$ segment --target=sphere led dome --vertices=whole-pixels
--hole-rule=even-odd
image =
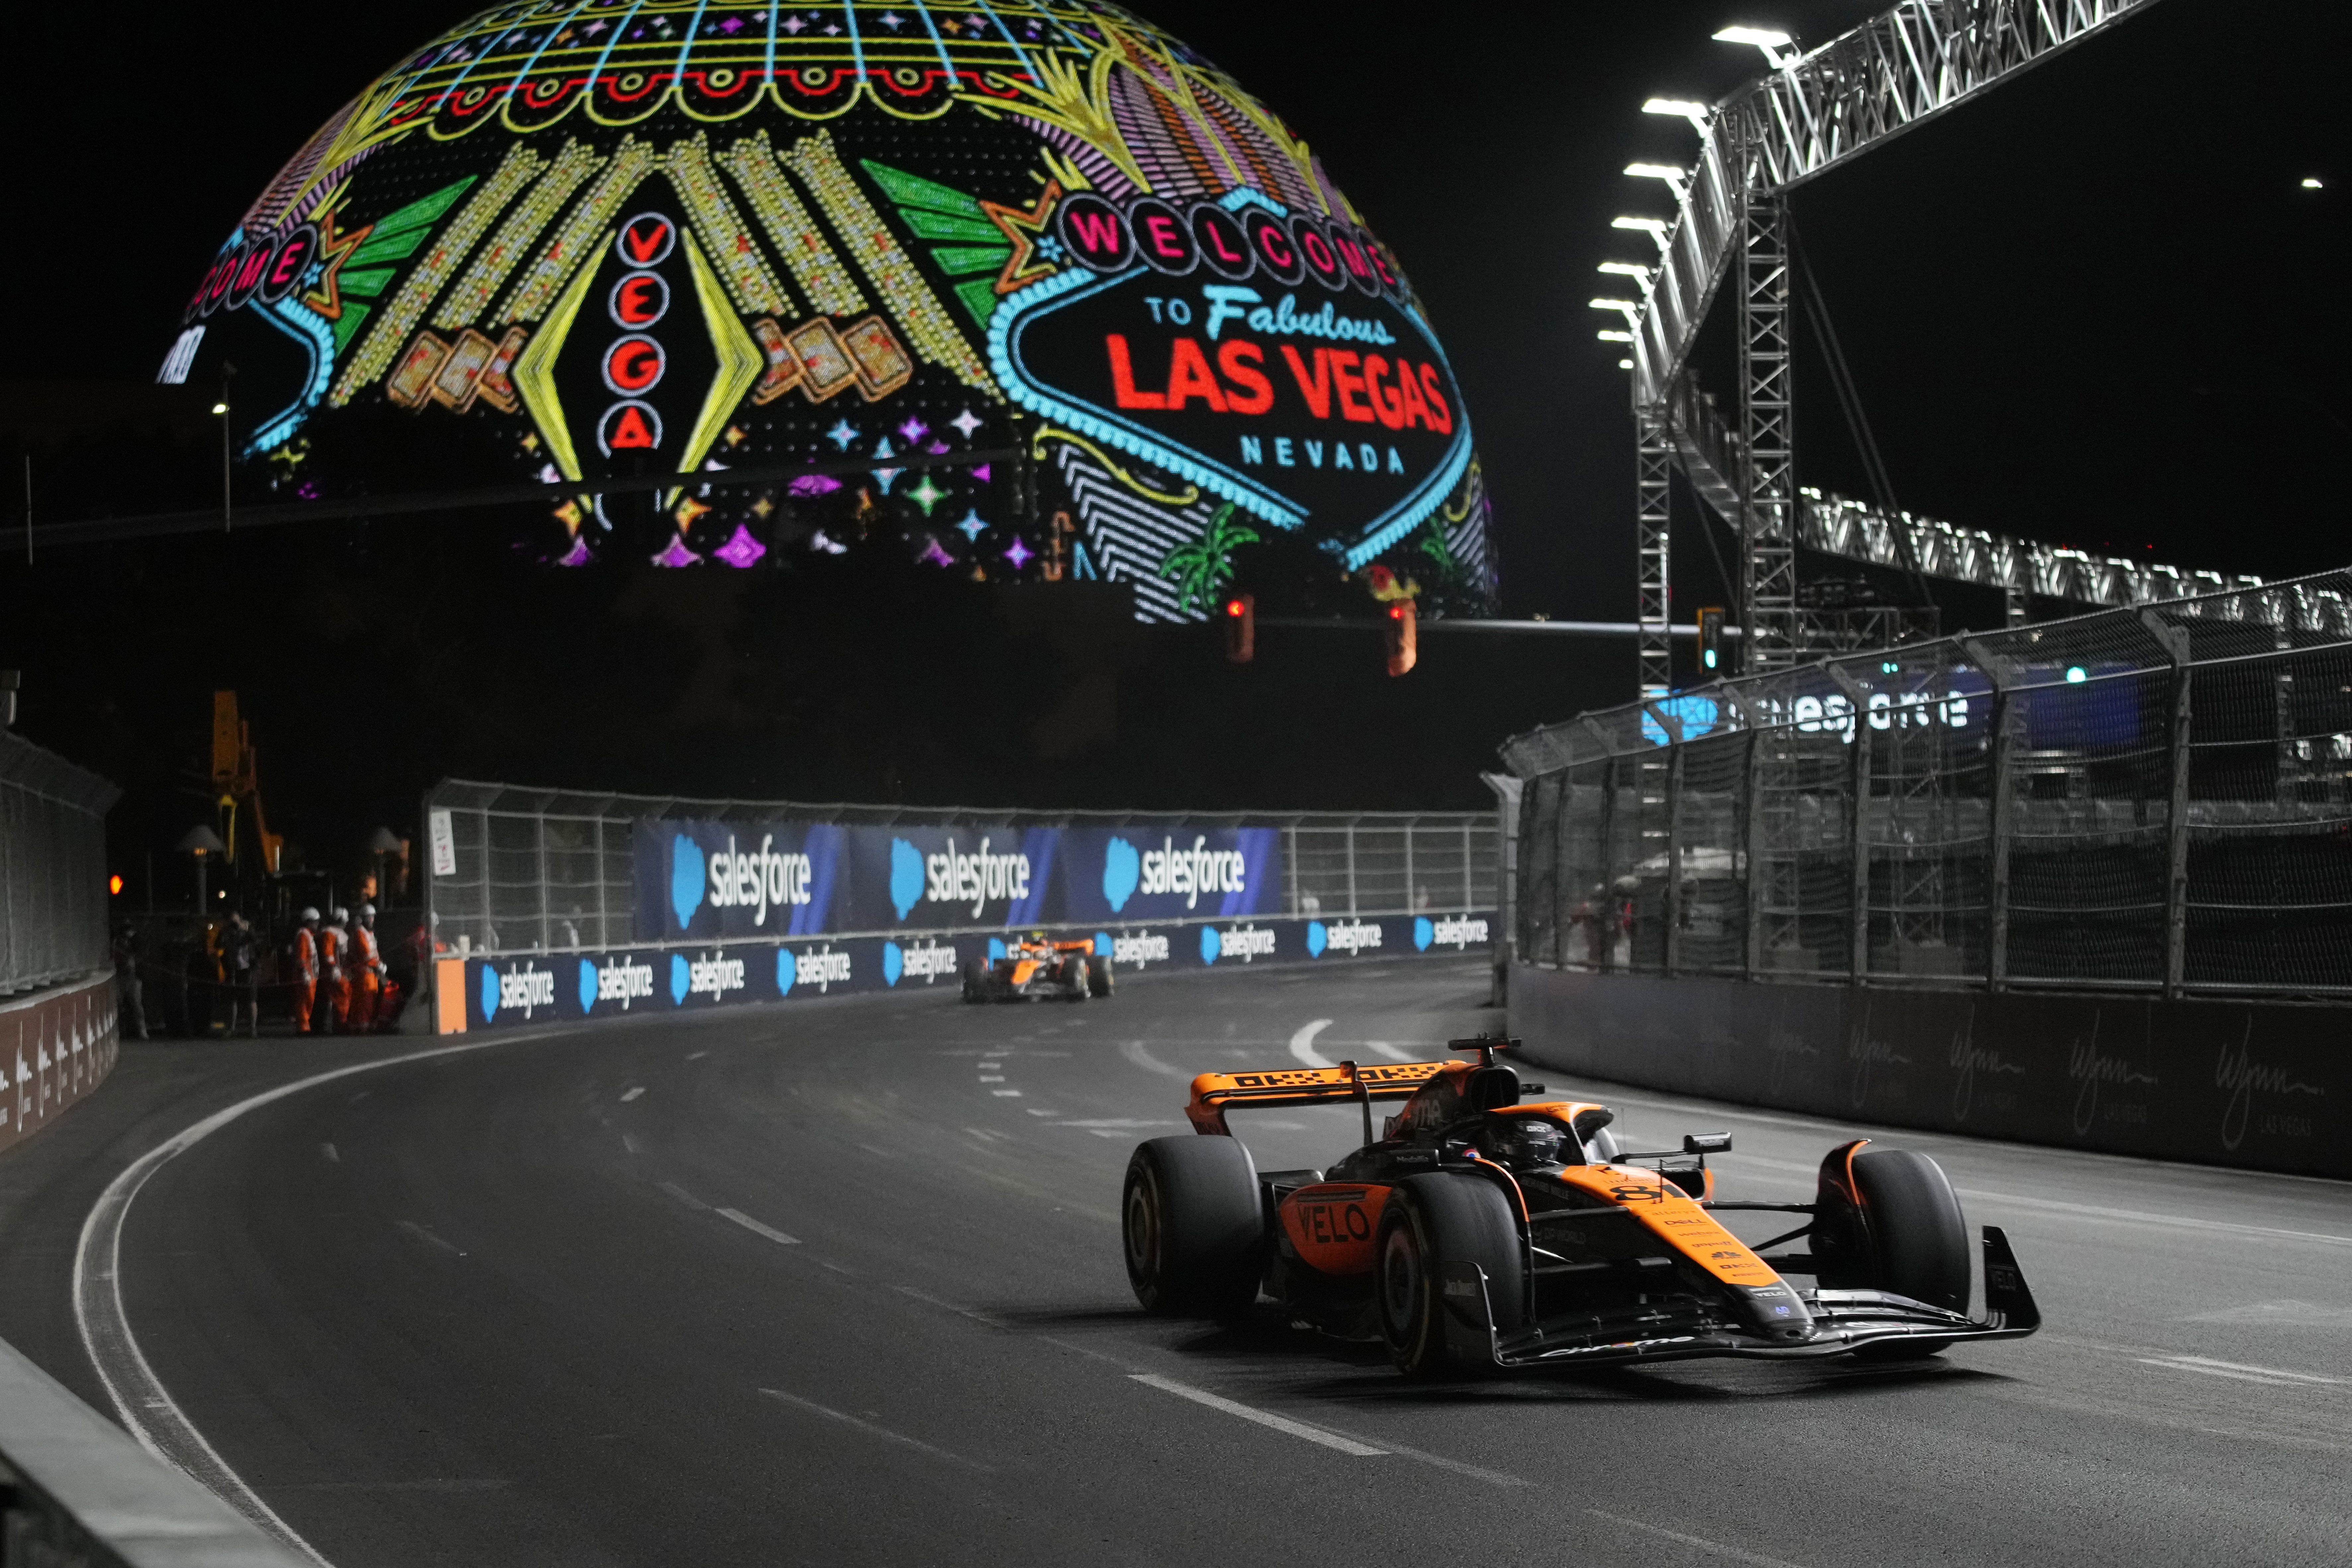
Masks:
[[[1486,501],[1465,409],[1448,362],[1402,269],[1286,125],[1212,64],[1127,11],[1089,0],[833,0],[787,8],[741,0],[588,0],[499,6],[454,28],[370,86],[315,135],[251,205],[194,296],[162,379],[208,384],[232,365],[243,458],[282,495],[428,487],[435,474],[370,472],[363,427],[451,458],[448,471],[558,484],[540,542],[551,562],[751,567],[779,550],[896,549],[927,568],[983,577],[1124,582],[1145,619],[1197,618],[1255,552],[1332,582],[1381,563],[1458,612],[1479,613],[1492,599]],[[597,480],[806,468],[766,487],[696,481],[610,506]]]

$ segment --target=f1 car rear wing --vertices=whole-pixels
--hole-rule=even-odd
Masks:
[[[1234,1074],[1203,1073],[1194,1079],[1186,1114],[1198,1133],[1229,1136],[1224,1112],[1233,1106],[1254,1109],[1406,1100],[1442,1073],[1466,1073],[1471,1064],[1455,1060],[1272,1070]]]

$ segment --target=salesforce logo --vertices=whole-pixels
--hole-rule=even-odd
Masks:
[[[922,895],[925,883],[923,857],[914,845],[904,839],[894,837],[891,842],[889,896],[898,918],[903,921]]]
[[[882,952],[882,972],[887,985],[895,986],[902,977],[920,978],[928,984],[940,975],[955,973],[958,963],[957,951],[952,945],[929,942],[920,944],[909,943],[903,947],[896,942],[885,942]]]
[[[1140,968],[1154,963],[1167,963],[1173,953],[1168,935],[1148,931],[1122,933],[1114,938],[1106,932],[1097,932],[1094,937],[1096,953],[1108,954],[1117,966]]]
[[[1190,849],[1176,849],[1171,838],[1163,837],[1162,847],[1141,854],[1139,889],[1146,895],[1183,896],[1186,909],[1195,908],[1202,893],[1229,893],[1245,890],[1245,859],[1240,852],[1207,849],[1205,836],[1198,836]]]
[[[669,989],[674,1005],[683,1005],[689,996],[707,996],[715,1001],[723,1001],[729,993],[743,989],[747,983],[747,965],[743,960],[720,954],[699,954],[690,961],[678,952],[670,954]]]
[[[579,964],[579,997],[583,1013],[590,1013],[601,1002],[616,1002],[625,1013],[635,1001],[650,999],[655,994],[656,977],[653,966],[623,957],[610,960],[600,966],[583,958]]]
[[[804,905],[812,902],[813,859],[805,854],[773,851],[773,835],[763,835],[757,851],[738,852],[734,837],[730,834],[725,849],[715,851],[709,858],[708,880],[709,903],[715,908],[752,907],[754,925],[763,925],[771,906]],[[677,898],[675,870],[673,898]]]
[[[679,929],[685,929],[701,904],[705,884],[705,861],[700,848],[691,837],[682,834],[673,836],[671,856],[670,900]]]
[[[1222,958],[1235,959],[1246,963],[1259,956],[1271,956],[1276,951],[1275,931],[1253,926],[1229,928],[1221,932],[1213,924],[1201,927],[1200,947],[1202,963],[1213,964]]]
[[[1031,868],[1028,858],[1023,853],[991,854],[991,838],[983,837],[976,852],[960,853],[951,836],[945,850],[925,858],[923,867],[926,877],[925,897],[928,901],[955,905],[970,903],[971,918],[978,919],[988,902],[1028,900]],[[894,849],[894,902],[897,884],[896,853]]]
[[[538,969],[534,963],[502,973],[486,963],[480,973],[479,1004],[485,1025],[491,1023],[501,1011],[520,1011],[527,1022],[537,1009],[554,1009],[556,998],[554,972]]]
[[[1114,837],[1109,840],[1105,856],[1102,888],[1107,903],[1114,913],[1120,912],[1128,900],[1135,892],[1139,878],[1139,854],[1134,846],[1122,837]]]
[[[779,950],[776,960],[779,994],[789,994],[793,986],[813,986],[822,994],[834,984],[848,984],[853,977],[850,953],[828,948],[822,951],[804,952],[797,955],[787,950]]]
[[[1489,941],[1489,923],[1486,919],[1466,916],[1441,918],[1433,921],[1424,917],[1417,919],[1415,932],[1416,946],[1424,951],[1433,944],[1462,950],[1472,944],[1486,944]]]
[[[1383,928],[1380,923],[1352,920],[1336,921],[1327,925],[1320,922],[1311,922],[1308,934],[1308,944],[1311,955],[1319,956],[1324,950],[1352,955],[1382,946]]]

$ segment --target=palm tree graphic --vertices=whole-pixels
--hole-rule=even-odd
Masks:
[[[1200,538],[1172,549],[1163,561],[1158,574],[1177,583],[1179,612],[1192,609],[1197,602],[1204,607],[1234,575],[1230,556],[1241,545],[1260,542],[1260,536],[1244,523],[1234,521],[1235,505],[1226,501],[1211,516]]]

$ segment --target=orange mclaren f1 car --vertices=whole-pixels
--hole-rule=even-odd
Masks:
[[[1201,1075],[1186,1111],[1197,1135],[1155,1138],[1137,1147],[1126,1173],[1121,1222],[1130,1283],[1147,1310],[1237,1316],[1268,1295],[1288,1314],[1341,1337],[1382,1340],[1400,1370],[1415,1376],[1709,1356],[1906,1358],[1929,1356],[1961,1340],[2019,1338],[2036,1331],[2041,1316],[2002,1230],[1983,1227],[1984,1316],[1970,1317],[1971,1251],[1959,1205],[1942,1169],[1924,1155],[1853,1140],[1828,1152],[1811,1205],[1718,1200],[1705,1155],[1730,1150],[1729,1134],[1687,1135],[1679,1152],[1626,1152],[1611,1130],[1612,1111],[1596,1103],[1547,1100],[1493,1056],[1512,1040],[1452,1041],[1470,1060]],[[1261,1172],[1224,1121],[1228,1110],[1354,1101],[1363,1106],[1365,1144],[1328,1169]],[[1715,1217],[1734,1209],[1803,1215],[1797,1228],[1750,1247]],[[1371,1102],[1407,1101],[1374,1138]]]
[[[968,964],[963,974],[961,998],[968,1003],[1046,998],[1078,1002],[1112,995],[1114,981],[1110,954],[1096,952],[1093,938],[1055,942],[1040,933],[1009,942],[1003,955]]]

